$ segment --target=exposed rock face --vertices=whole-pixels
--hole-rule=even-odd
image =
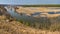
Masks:
[[[7,14],[7,10],[2,6],[0,6],[0,13],[3,14]]]
[[[4,7],[5,6],[0,6],[0,15],[4,15],[8,17],[10,17],[10,13],[9,15],[7,11]]]

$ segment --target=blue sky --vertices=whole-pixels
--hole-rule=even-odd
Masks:
[[[18,4],[23,5],[28,4],[26,5],[35,4],[60,4],[60,0],[0,0],[0,4]]]

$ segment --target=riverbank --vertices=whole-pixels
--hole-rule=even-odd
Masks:
[[[51,17],[56,17],[60,15],[59,10],[60,12],[60,7],[23,7],[21,6],[16,8],[16,12],[23,15],[25,14],[29,16],[36,17],[41,17],[39,16],[48,17],[50,18]]]

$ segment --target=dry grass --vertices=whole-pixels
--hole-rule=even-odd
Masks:
[[[33,14],[37,12],[44,12],[41,14],[48,15],[46,16],[50,18],[51,17],[56,17],[60,15],[60,14],[49,14],[46,12],[53,12],[51,11],[56,12],[60,11],[59,9],[52,9],[54,10],[48,8],[60,8],[58,7],[19,7],[19,9],[16,9],[16,12],[20,14],[21,13],[26,13],[26,15],[31,16],[31,14]],[[46,14],[44,14],[45,11]]]
[[[40,12],[53,12],[51,11],[56,12],[60,11],[59,9],[50,9],[53,8],[60,8],[60,7],[17,7],[20,8],[15,10],[19,13],[24,12],[22,13],[27,13],[31,14],[29,13]]]
[[[60,32],[57,31],[53,32],[48,31],[44,30],[46,31],[43,30],[35,29],[24,25],[19,22],[18,22],[14,20],[10,22],[11,21],[7,21],[7,19],[3,18],[1,18],[1,17],[5,17],[4,16],[0,16],[0,27],[0,34],[60,34]]]

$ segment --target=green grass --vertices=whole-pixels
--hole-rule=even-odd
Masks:
[[[60,4],[42,4],[38,5],[39,4],[35,5],[21,5],[19,6],[28,7],[60,7]]]
[[[25,25],[30,26],[30,27],[37,28],[37,29],[41,29],[42,30],[60,31],[60,22],[58,18],[60,18],[60,16],[54,18],[47,18],[46,20],[45,18],[42,20],[42,19],[40,19],[40,22],[36,22],[35,21],[32,24],[31,22],[25,21],[24,20],[16,20]],[[45,19],[45,20],[44,20]]]

